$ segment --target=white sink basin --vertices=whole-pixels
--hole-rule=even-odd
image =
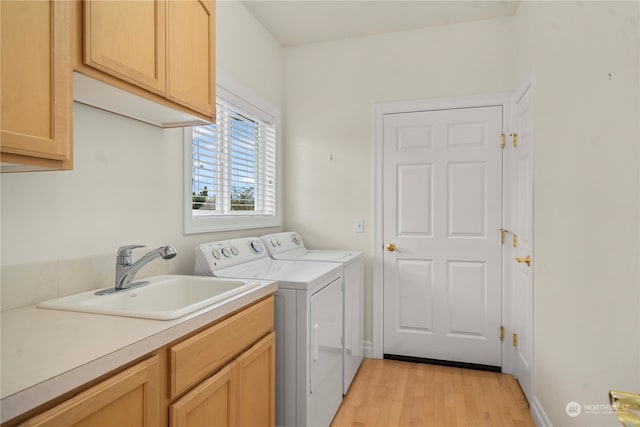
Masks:
[[[228,299],[259,286],[261,282],[198,276],[178,275],[164,275],[143,279],[151,284],[106,295],[96,295],[94,291],[82,293],[45,301],[36,307],[42,308],[123,316],[149,319],[168,320],[177,318],[202,308]]]

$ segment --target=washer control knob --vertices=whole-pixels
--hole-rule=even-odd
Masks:
[[[231,253],[232,251],[233,255],[237,255],[236,256],[239,254],[239,250],[236,246],[232,246],[231,248]]]
[[[281,243],[280,239],[277,239],[277,245],[280,246],[282,245],[282,241]]]
[[[214,258],[219,260],[221,258],[221,254],[219,249],[215,248],[212,250],[212,254]]]
[[[277,247],[278,244],[278,240],[277,239],[273,239],[272,238],[271,243],[273,247]]]
[[[259,254],[263,252],[264,248],[260,240],[255,240],[250,243],[250,245],[252,250],[257,254]]]
[[[301,244],[301,240],[299,235],[297,234],[293,234],[292,237],[292,242],[293,240],[294,244],[299,245]]]
[[[225,247],[226,248],[222,248],[221,252],[223,253],[221,254],[228,258],[229,257],[231,257],[231,252],[229,248]]]

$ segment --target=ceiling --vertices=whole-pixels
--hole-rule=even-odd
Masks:
[[[477,0],[473,1],[389,0],[246,0],[241,1],[248,9],[283,46],[288,46],[371,35],[495,18],[514,15],[519,5],[518,1]]]

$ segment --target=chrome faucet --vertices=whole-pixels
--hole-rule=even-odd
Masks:
[[[145,265],[156,258],[161,257],[164,259],[171,259],[177,255],[176,249],[172,246],[163,246],[149,252],[133,264],[132,261],[132,250],[137,248],[146,247],[143,245],[127,245],[119,248],[117,253],[115,287],[96,292],[97,295],[103,295],[144,285],[150,283],[147,281],[132,282],[133,278],[138,271]]]

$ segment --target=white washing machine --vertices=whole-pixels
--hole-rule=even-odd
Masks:
[[[364,254],[360,251],[330,250],[312,250],[306,248],[302,239],[297,232],[282,232],[261,237],[271,257],[278,260],[290,260],[324,262],[338,262],[342,264],[344,269],[343,274],[344,285],[343,294],[344,343],[343,348],[343,393],[346,394],[363,359],[364,353]]]
[[[257,237],[251,237],[203,244],[196,247],[195,274],[231,278],[274,280],[278,282],[278,290],[275,295],[276,365],[276,425],[288,427],[328,427],[342,402],[342,334],[343,328],[342,309],[342,269],[340,264],[299,261],[279,261],[270,258],[261,240]]]

